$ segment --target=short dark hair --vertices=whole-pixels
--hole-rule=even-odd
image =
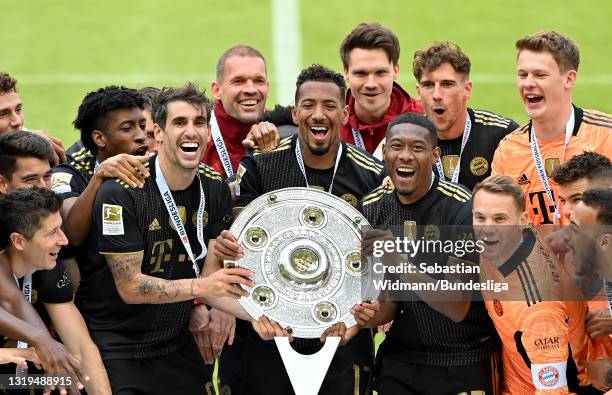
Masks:
[[[221,56],[218,60],[216,67],[216,81],[221,82],[223,78],[224,72],[225,63],[227,59],[234,56],[241,57],[256,57],[262,59],[267,70],[266,61],[264,57],[261,52],[254,48],[250,46],[246,45],[237,45],[226,50]]]
[[[400,54],[400,45],[399,40],[394,32],[378,23],[359,23],[343,40],[340,46],[340,56],[345,70],[347,70],[349,65],[349,55],[352,50],[356,48],[367,49],[382,49],[386,54],[390,62],[394,65],[398,65]]]
[[[516,42],[515,46],[518,51],[518,56],[523,50],[527,50],[535,52],[548,52],[552,55],[562,73],[571,70],[578,71],[580,61],[579,48],[572,39],[563,35],[556,31],[541,31],[534,34],[523,37]]]
[[[594,209],[597,211],[597,221],[603,225],[612,225],[612,188],[604,187],[605,188],[589,189],[582,194],[582,201],[585,205]]]
[[[0,72],[0,94],[3,94],[11,92],[17,92],[17,80],[13,78],[6,72]]]
[[[387,132],[387,136],[392,128],[397,125],[402,124],[412,124],[420,126],[426,129],[430,132],[430,136],[432,141],[432,146],[436,147],[438,142],[437,133],[435,126],[426,116],[416,113],[409,112],[401,114],[388,123]]]
[[[94,156],[97,152],[97,146],[94,141],[92,134],[95,129],[104,132],[106,128],[106,118],[109,113],[115,110],[139,108],[144,110],[145,106],[145,98],[137,90],[120,86],[108,86],[89,93],[85,97],[79,107],[77,116],[73,123],[76,129],[80,131],[82,143]]]
[[[296,82],[295,101],[296,105],[297,105],[300,89],[303,84],[309,81],[328,82],[336,84],[338,86],[342,104],[345,105],[346,83],[343,76],[326,67],[319,64],[314,64],[302,70],[299,75]]]
[[[16,131],[4,133],[0,137],[0,175],[10,181],[16,169],[16,163],[18,158],[34,157],[52,163],[54,154],[51,144],[46,139],[39,135],[28,131]]]
[[[597,188],[602,187],[612,187],[612,166],[609,167],[597,169],[587,176],[590,185]]]
[[[33,187],[29,188],[19,189],[0,197],[0,233],[0,250],[10,245],[10,234],[17,233],[23,236],[27,239],[31,239],[40,228],[43,220],[50,215],[58,212],[62,204],[62,197],[48,189],[44,188]]]
[[[145,100],[145,102],[144,109],[150,112],[152,111],[152,108],[154,100],[157,95],[161,91],[159,88],[153,87],[146,87],[139,89],[139,91]]]
[[[565,163],[553,170],[551,176],[555,183],[559,185],[566,185],[582,178],[586,178],[592,173],[597,170],[611,167],[611,162],[606,156],[593,152],[586,151],[581,154],[575,156]]]
[[[413,69],[413,73],[417,81],[420,82],[423,74],[429,72],[433,71],[444,64],[449,63],[455,71],[461,74],[466,78],[469,78],[471,63],[468,57],[462,52],[460,47],[455,44],[448,42],[434,42],[434,44],[425,50],[419,50],[414,53]]]
[[[199,89],[198,85],[192,82],[190,82],[180,87],[166,87],[162,89],[156,97],[153,104],[152,117],[153,121],[163,129],[165,127],[167,115],[167,108],[169,103],[177,101],[184,101],[196,107],[200,107],[205,114],[208,123],[209,123],[212,106],[211,102],[205,94],[205,91]]]

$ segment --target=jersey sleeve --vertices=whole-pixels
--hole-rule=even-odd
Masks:
[[[58,259],[56,266],[50,270],[42,270],[36,271],[33,275],[33,283],[38,293],[38,297],[42,302],[55,304],[71,302],[73,299],[73,295],[70,276],[66,270],[62,261]]]
[[[80,196],[81,194],[87,186],[87,184],[80,174],[75,169],[68,165],[62,164],[52,169],[52,190],[56,193],[60,195],[65,199]]]
[[[262,194],[259,171],[254,156],[250,154],[246,154],[243,158],[236,173],[236,199],[234,205],[236,207],[246,207],[250,202],[254,200]]]
[[[520,342],[517,346],[524,359],[530,364],[533,384],[536,389],[536,394],[563,394],[568,393],[566,370],[569,351],[569,332],[567,312],[562,302],[543,301],[526,309],[519,320]]]
[[[143,250],[144,246],[144,237],[138,224],[133,200],[129,194],[127,188],[119,183],[114,179],[109,179],[102,184],[97,194],[93,209],[93,224],[92,231],[96,233],[95,237],[97,238],[99,251],[102,254],[125,253],[135,252]]]
[[[209,240],[213,240],[224,230],[229,229],[232,221],[232,202],[230,190],[228,184],[224,182],[216,182],[216,187],[211,195],[214,200],[214,207],[211,207],[209,211],[209,219],[208,223],[209,229]]]

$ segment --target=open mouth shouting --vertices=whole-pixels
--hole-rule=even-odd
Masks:
[[[526,101],[531,104],[536,104],[542,102],[544,99],[544,97],[540,95],[532,94],[526,94],[525,97]]]
[[[309,128],[310,133],[315,137],[315,140],[320,141],[324,140],[327,135],[329,131],[329,127],[325,125],[313,125],[309,126]]]
[[[189,156],[194,156],[197,152],[200,146],[201,145],[197,142],[184,142],[179,145],[179,147],[181,151]]]
[[[407,166],[401,166],[397,168],[396,173],[400,180],[410,180],[414,178],[416,174],[416,170],[414,168]]]

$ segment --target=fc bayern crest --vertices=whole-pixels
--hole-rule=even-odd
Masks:
[[[541,384],[547,387],[554,387],[559,381],[559,372],[555,367],[548,366],[541,369],[538,373],[538,379]]]

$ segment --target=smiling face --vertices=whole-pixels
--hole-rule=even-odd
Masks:
[[[35,157],[17,157],[15,165],[15,170],[12,174],[12,178],[7,179],[0,174],[0,193],[5,194],[21,188],[29,188],[35,186],[37,187],[51,189],[51,170],[49,162]]]
[[[428,118],[433,122],[440,136],[454,129],[462,132],[465,124],[465,116],[467,109],[467,101],[471,97],[472,89],[472,82],[467,80],[467,77],[457,72],[450,63],[445,63],[432,71],[423,73],[421,79],[417,85],[417,91],[420,96]]]
[[[366,113],[375,118],[382,117],[390,105],[393,83],[399,73],[399,65],[393,65],[386,52],[382,49],[368,49],[356,48],[350,51],[348,66],[345,70],[345,76],[351,88],[351,93],[355,99],[355,106],[358,116],[362,113]]]
[[[155,124],[155,135],[160,157],[163,155],[174,167],[181,169],[190,171],[197,168],[203,155],[210,136],[208,124],[208,115],[205,109],[199,106],[183,101],[168,102],[165,128],[162,130],[159,125]]]
[[[94,130],[93,134],[93,138],[100,151],[104,152],[105,159],[123,153],[137,155],[144,155],[148,150],[145,133],[146,119],[142,109],[136,107],[128,109],[117,109],[108,113],[105,118],[105,131]]]
[[[226,112],[233,118],[243,123],[249,123],[256,122],[264,112],[266,102],[268,94],[268,85],[265,61],[259,57],[249,56],[231,56],[224,62],[222,81],[216,81],[212,83],[212,89],[215,100],[221,101]]]
[[[481,255],[490,261],[499,265],[503,264],[516,250],[522,238],[522,230],[524,226],[528,221],[526,212],[521,212],[512,196],[502,193],[495,193],[482,189],[476,192],[473,196],[473,223],[476,239],[484,242],[484,250]]]
[[[344,105],[344,101],[339,86],[332,82],[312,81],[306,81],[300,86],[295,107],[292,111],[293,120],[298,125],[300,144],[314,155],[323,156],[330,152],[331,148],[337,147],[340,140],[339,134],[341,126],[348,121],[348,107]]]
[[[13,131],[18,131],[23,128],[24,120],[24,116],[22,110],[22,102],[18,93],[14,91],[8,92],[0,92],[0,134],[3,133]]]
[[[587,178],[581,178],[569,183],[563,185],[559,185],[559,192],[558,192],[561,204],[562,204],[562,212],[564,217],[569,220],[572,213],[577,204],[582,200],[582,194],[588,187],[589,182]]]
[[[412,203],[427,193],[431,184],[432,167],[439,157],[439,149],[433,146],[431,132],[422,126],[406,123],[401,123],[393,126],[388,133],[386,139],[386,144],[383,149],[383,155],[386,168],[393,184],[403,203]]]
[[[520,96],[527,114],[532,119],[538,121],[546,121],[553,120],[571,105],[571,91],[576,79],[576,70],[561,71],[557,63],[551,53],[545,51],[541,52],[536,52],[528,50],[522,50],[519,54],[517,64],[517,83]]]
[[[60,249],[69,243],[61,228],[62,220],[59,211],[48,215],[42,220],[40,228],[34,233],[33,237],[29,240],[20,235],[13,234],[12,238],[21,238],[18,249],[23,253],[24,258],[23,261],[27,264],[26,272],[31,273],[37,270],[49,270],[55,267]]]

